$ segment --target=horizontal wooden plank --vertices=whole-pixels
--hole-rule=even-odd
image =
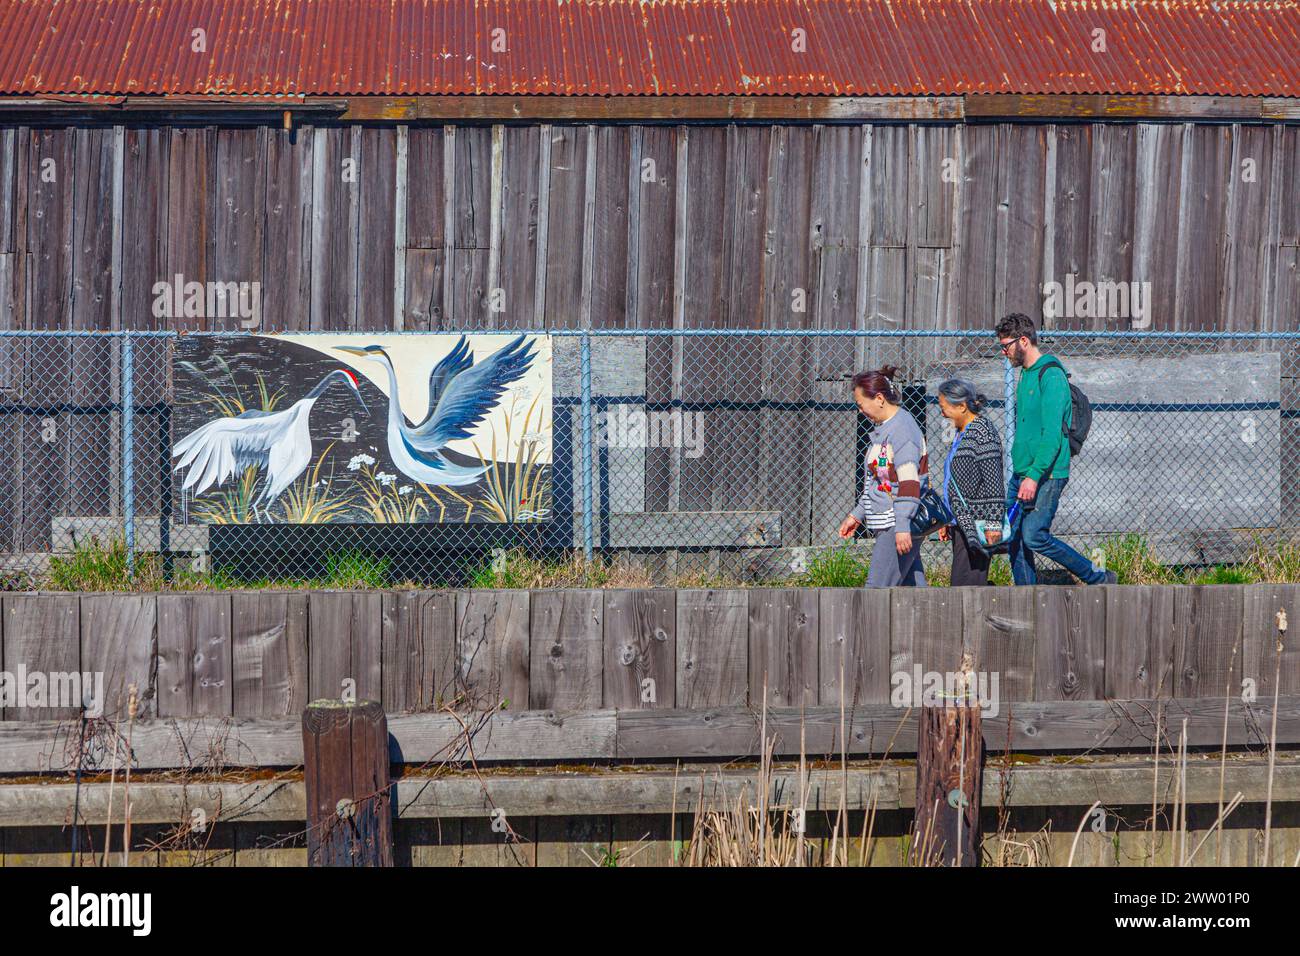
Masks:
[[[615,755],[616,712],[600,711],[566,714],[537,711],[512,713],[473,713],[461,719],[444,713],[391,715],[388,720],[391,758],[396,763],[593,759],[609,759]],[[229,767],[293,767],[302,763],[302,730],[298,719],[192,719],[137,720],[132,733],[133,766],[140,769],[217,769]],[[0,773],[65,772],[75,769],[79,728],[76,721],[0,722]],[[97,746],[95,762],[84,765],[85,770],[108,770],[112,752]]]
[[[542,712],[392,715],[389,720],[391,757],[396,764],[532,761],[733,758],[759,754],[761,715],[745,707],[698,710],[606,710],[568,713]],[[1146,750],[1152,746],[1158,714],[1163,742],[1176,742],[1186,718],[1188,746],[1209,747],[1223,743],[1224,703],[1222,697],[1166,700],[1050,701],[1006,705],[1011,709],[982,720],[989,752]],[[301,732],[297,719],[188,718],[138,720],[132,735],[133,766],[141,769],[297,766],[302,761]],[[848,747],[841,747],[841,715],[838,707],[769,709],[765,729],[778,755],[798,755],[801,737],[809,756],[911,754],[916,747],[917,711],[886,705],[861,706],[843,718]],[[74,721],[0,722],[0,773],[66,772],[76,768],[78,724]],[[1267,742],[1271,726],[1271,700],[1248,705],[1235,698],[1228,704],[1227,746],[1256,748]],[[1277,739],[1281,746],[1300,745],[1300,695],[1284,695],[1279,704]],[[107,769],[111,754],[95,746],[96,763],[83,765],[89,771]]]
[[[401,819],[446,819],[484,817],[496,806],[512,817],[691,813],[702,807],[734,806],[740,800],[754,804],[760,785],[755,767],[725,768],[707,764],[625,770],[494,773],[482,776],[468,772],[406,777],[396,781],[395,806]],[[1154,778],[1161,803],[1172,802],[1175,777],[1166,757],[1157,769],[1151,758],[1100,757],[1073,763],[1018,763],[1006,770],[1005,791],[1002,771],[992,764],[985,771],[984,800],[990,806],[1004,800],[1007,807],[1084,807],[1099,799],[1107,807],[1150,804]],[[173,824],[201,810],[209,823],[249,823],[305,820],[305,785],[298,775],[285,774],[285,779],[261,781],[138,781],[131,784],[132,818],[136,824]],[[844,786],[846,810],[862,810],[873,804],[880,812],[914,807],[915,766],[892,761],[807,770],[807,810],[836,810]],[[0,827],[63,826],[70,822],[77,789],[73,783],[0,784]],[[1247,804],[1265,801],[1268,791],[1268,762],[1264,757],[1234,757],[1228,759],[1222,778],[1227,799],[1240,792]],[[1220,796],[1220,766],[1217,754],[1189,756],[1185,777],[1189,804],[1216,804]],[[1300,802],[1300,762],[1294,754],[1283,755],[1273,772],[1272,797],[1275,803]],[[798,766],[780,765],[773,768],[768,785],[768,806],[794,806],[801,791]],[[97,782],[80,786],[81,818],[94,825],[107,819],[110,784]],[[122,783],[115,784],[114,808],[121,813]]]
[[[1167,700],[1049,701],[1004,705],[1008,710],[981,720],[989,752],[1012,751],[1141,750],[1152,746],[1158,714],[1163,741],[1176,740],[1186,717],[1189,747],[1219,746],[1224,737],[1224,702],[1221,697]],[[758,755],[761,715],[746,709],[619,711],[618,752],[619,759],[712,758]],[[916,750],[917,710],[877,705],[859,707],[844,718],[849,754],[912,754]],[[834,755],[841,752],[839,707],[815,707],[802,712],[793,708],[768,710],[766,717],[766,735],[777,738],[775,749],[778,755],[797,755],[802,731],[807,755]],[[1271,702],[1259,701],[1248,706],[1235,697],[1228,705],[1227,746],[1258,746],[1268,740],[1271,720]],[[1287,746],[1300,743],[1300,696],[1286,694],[1279,699],[1277,742]]]

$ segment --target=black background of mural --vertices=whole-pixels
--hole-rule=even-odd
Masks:
[[[260,372],[270,393],[283,389],[273,411],[284,410],[303,397],[330,372],[348,366],[299,343],[263,337],[188,336],[177,341],[174,365],[174,406],[171,437],[173,443],[222,414],[205,396],[212,391],[234,396],[236,390],[216,356],[225,360],[246,408],[262,408],[256,375]],[[414,485],[413,494],[420,492],[419,486],[396,467],[387,451],[388,396],[366,378],[358,374],[359,390],[366,404],[364,410],[351,389],[342,380],[334,380],[316,402],[309,417],[313,449],[307,475],[312,472],[323,453],[320,478],[332,476],[333,488],[351,492],[353,506],[329,524],[376,523],[357,487],[364,476],[348,467],[357,454],[373,457],[372,473],[396,476],[393,486]],[[172,475],[173,514],[178,522],[187,520],[202,521],[194,512],[234,485],[230,480],[197,499],[181,493],[184,471]],[[464,526],[466,506],[444,489],[433,487],[446,512],[430,503],[430,511],[420,515],[418,523],[442,523]],[[486,482],[480,481],[454,490],[472,502],[486,495]],[[495,523],[485,509],[477,508],[470,514],[470,524]],[[446,458],[460,465],[480,465],[479,460],[444,450]],[[355,424],[356,437],[352,442],[343,440],[346,418]],[[183,363],[193,363],[209,381],[205,382]],[[272,508],[272,514],[279,519],[284,496]],[[366,344],[357,338],[340,338],[339,343]]]

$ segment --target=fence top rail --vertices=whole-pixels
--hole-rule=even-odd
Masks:
[[[172,330],[0,330],[0,338],[114,338],[141,339],[195,337],[228,337],[266,335],[320,336],[325,337],[380,335],[542,335],[568,337],[769,338],[933,338],[976,339],[994,336],[992,330],[854,329],[676,329],[658,328],[636,329],[591,329],[466,328],[439,330],[224,330],[179,331]],[[1047,340],[1075,339],[1180,340],[1203,341],[1234,340],[1300,340],[1300,329],[1281,331],[1246,331],[1042,330],[1039,334]]]

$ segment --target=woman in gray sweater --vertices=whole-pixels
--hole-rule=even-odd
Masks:
[[[914,542],[910,529],[910,521],[918,506],[922,490],[928,482],[928,459],[924,434],[911,414],[900,407],[901,398],[893,383],[897,368],[885,365],[880,370],[860,373],[853,378],[854,397],[859,409],[876,425],[871,434],[863,492],[857,504],[841,524],[839,531],[841,538],[851,538],[859,527],[865,526],[875,537],[867,583],[867,587],[926,586],[918,541]]]
[[[990,554],[977,544],[976,520],[983,520],[995,528],[1001,525],[1005,512],[1002,446],[996,428],[979,414],[986,401],[971,382],[961,379],[949,379],[938,386],[938,402],[942,415],[954,424],[955,437],[944,463],[942,493],[949,510],[956,519],[953,525],[940,529],[940,540],[952,540],[951,586],[988,585]]]

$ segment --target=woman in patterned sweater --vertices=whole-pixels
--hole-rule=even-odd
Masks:
[[[987,585],[990,555],[976,544],[975,520],[986,520],[996,527],[1001,525],[1005,512],[1002,446],[996,428],[978,413],[987,401],[969,381],[951,378],[940,385],[938,400],[941,412],[956,427],[956,435],[945,461],[942,493],[957,523],[939,530],[940,540],[951,540],[953,550],[951,586]]]

